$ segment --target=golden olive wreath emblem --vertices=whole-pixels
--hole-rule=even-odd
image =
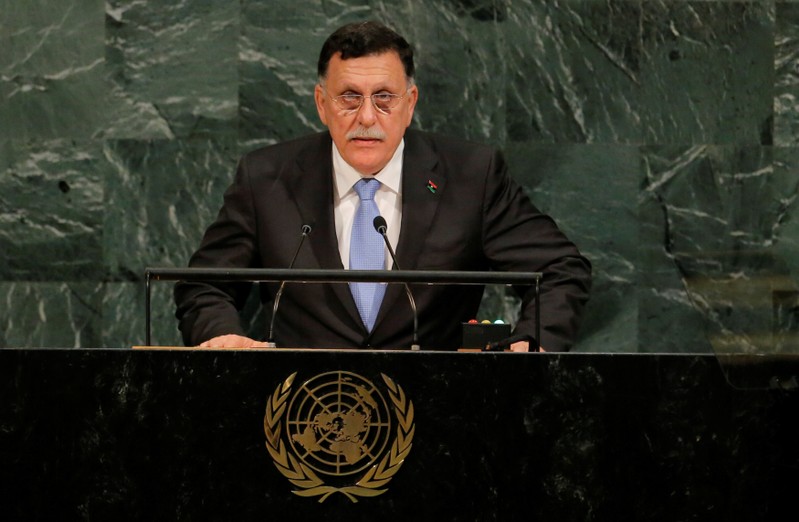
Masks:
[[[360,497],[375,497],[387,491],[385,487],[397,472],[410,452],[415,429],[413,404],[398,384],[382,373],[390,403],[386,401],[380,389],[367,379],[352,372],[336,371],[313,376],[292,393],[296,372],[279,385],[268,400],[264,420],[266,446],[278,470],[297,488],[293,493],[303,497],[318,497],[321,503],[334,493],[342,493],[354,503]]]

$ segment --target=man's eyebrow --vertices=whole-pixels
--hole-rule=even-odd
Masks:
[[[360,88],[355,86],[351,84],[343,84],[339,92],[343,94],[349,92],[355,93],[363,95],[363,93]],[[372,90],[372,94],[384,92],[389,93],[394,93],[395,91],[390,87],[386,84],[377,84],[377,86]],[[402,91],[401,87],[398,92]]]
[[[340,93],[356,93],[360,94],[361,93],[360,89],[352,85],[351,85],[346,84],[341,86],[339,90]]]

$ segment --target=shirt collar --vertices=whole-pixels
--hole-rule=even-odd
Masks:
[[[359,172],[347,163],[341,155],[334,142],[332,149],[333,168],[337,195],[340,199],[353,189],[354,184],[363,177]],[[404,142],[403,137],[394,154],[386,166],[374,176],[386,188],[400,195],[401,185],[401,177],[403,160]]]

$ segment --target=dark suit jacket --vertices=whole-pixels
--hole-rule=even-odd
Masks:
[[[590,264],[547,216],[538,211],[508,174],[501,154],[486,146],[410,130],[405,134],[401,230],[396,252],[401,269],[542,271],[541,344],[548,350],[567,350],[572,345],[590,285]],[[255,150],[241,159],[234,182],[225,194],[223,207],[190,262],[191,267],[288,267],[299,240],[302,224],[314,225],[293,266],[300,268],[342,269],[334,223],[331,138],[326,132]],[[402,285],[389,285],[372,334],[365,331],[347,284],[287,284],[275,320],[275,337],[279,347],[351,347],[408,348],[412,342],[412,315]],[[217,285],[178,283],[175,290],[177,315],[185,343],[192,346],[220,334],[245,334],[237,314],[250,292],[247,284]],[[461,323],[475,317],[483,289],[478,286],[424,286],[412,286],[419,313],[419,338],[422,349],[451,349],[461,346]],[[522,288],[522,314],[514,332],[534,334],[534,306],[532,290]],[[262,299],[268,310],[277,285],[262,285]],[[430,181],[438,187],[434,193],[427,188]]]

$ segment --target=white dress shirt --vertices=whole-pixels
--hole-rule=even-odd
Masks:
[[[350,245],[354,216],[360,201],[353,187],[363,176],[345,161],[334,143],[332,148],[334,179],[334,210],[336,231],[341,259],[345,269],[349,269]],[[387,235],[390,243],[395,252],[400,232],[402,212],[402,171],[404,140],[402,140],[388,164],[373,177],[382,183],[374,198],[380,213],[387,222]],[[386,269],[390,269],[392,265],[391,256],[386,248]]]

